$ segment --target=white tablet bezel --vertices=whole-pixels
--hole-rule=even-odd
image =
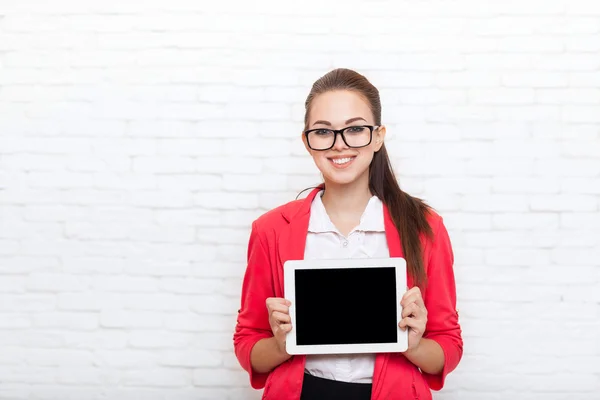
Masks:
[[[408,330],[403,331],[397,326],[397,342],[389,343],[374,343],[323,345],[300,345],[296,344],[295,276],[294,271],[300,269],[347,268],[361,268],[394,267],[396,280],[397,322],[401,320],[402,309],[400,302],[407,286],[406,262],[404,258],[364,258],[360,259],[337,259],[315,260],[289,260],[284,263],[284,297],[292,302],[289,310],[292,328],[286,336],[286,351],[291,355],[306,354],[338,354],[392,352],[405,352],[408,347]],[[344,324],[339,324],[338,329],[345,329]],[[347,329],[351,328],[349,323]]]

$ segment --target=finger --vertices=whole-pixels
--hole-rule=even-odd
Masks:
[[[291,322],[291,318],[288,313],[284,313],[277,311],[275,311],[271,314],[273,318],[281,324],[282,323],[289,323]]]
[[[284,298],[270,297],[266,299],[266,303],[267,305],[272,304],[283,304],[289,307],[291,304],[291,302]]]
[[[271,303],[266,305],[269,312],[270,313],[277,312],[275,311],[287,314],[289,313],[289,308],[287,305],[279,303]]]
[[[413,318],[407,317],[408,318],[403,318],[398,325],[403,331],[408,327],[412,329],[414,331],[419,334],[424,333],[425,327],[422,321]]]
[[[291,324],[282,324],[278,326],[278,330],[282,332],[286,333],[290,332],[292,327]]]
[[[420,289],[416,287],[409,290],[411,291],[406,292],[402,299],[400,303],[403,307],[411,303],[417,303],[417,305],[421,307],[425,307]]]
[[[405,307],[403,307],[402,312],[402,316],[403,318],[408,317],[412,315],[414,318],[418,318],[420,314],[420,310],[416,303],[411,303]]]
[[[407,289],[402,298],[410,296],[416,293],[420,293],[420,289],[418,286],[414,286],[413,288]]]

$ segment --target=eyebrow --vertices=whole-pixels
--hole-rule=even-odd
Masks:
[[[346,121],[345,124],[349,124],[356,121],[361,120],[367,122],[366,119],[365,119],[361,117],[355,117]],[[318,120],[313,123],[313,126],[319,124],[328,125],[326,126],[331,126],[331,124],[329,121],[323,120]]]

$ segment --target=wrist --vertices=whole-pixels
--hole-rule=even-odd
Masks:
[[[419,354],[421,350],[421,346],[423,339],[422,337],[417,344],[417,345],[411,348],[407,349],[404,353],[405,356],[410,360],[412,359]]]
[[[290,358],[292,356],[287,353],[287,352],[285,348],[285,342],[282,343],[278,341],[275,337],[273,337],[274,345],[277,353],[280,358],[284,361]]]

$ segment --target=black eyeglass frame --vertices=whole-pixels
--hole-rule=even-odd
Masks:
[[[326,128],[318,128],[307,130],[303,132],[306,138],[309,148],[316,151],[325,151],[330,149],[334,147],[337,139],[338,133],[342,138],[342,139],[346,145],[350,148],[360,148],[368,146],[372,143],[373,131],[380,128],[382,126],[364,125],[353,125],[355,126],[350,126],[337,130]],[[330,131],[334,133],[334,139],[332,144],[329,148],[319,149],[314,148],[310,145],[310,141],[308,137],[310,133],[318,130],[326,130]],[[370,132],[369,135],[369,140],[367,144],[360,146],[352,146],[348,144],[345,137],[343,132],[349,129],[354,128],[358,128],[360,127],[368,128]]]

